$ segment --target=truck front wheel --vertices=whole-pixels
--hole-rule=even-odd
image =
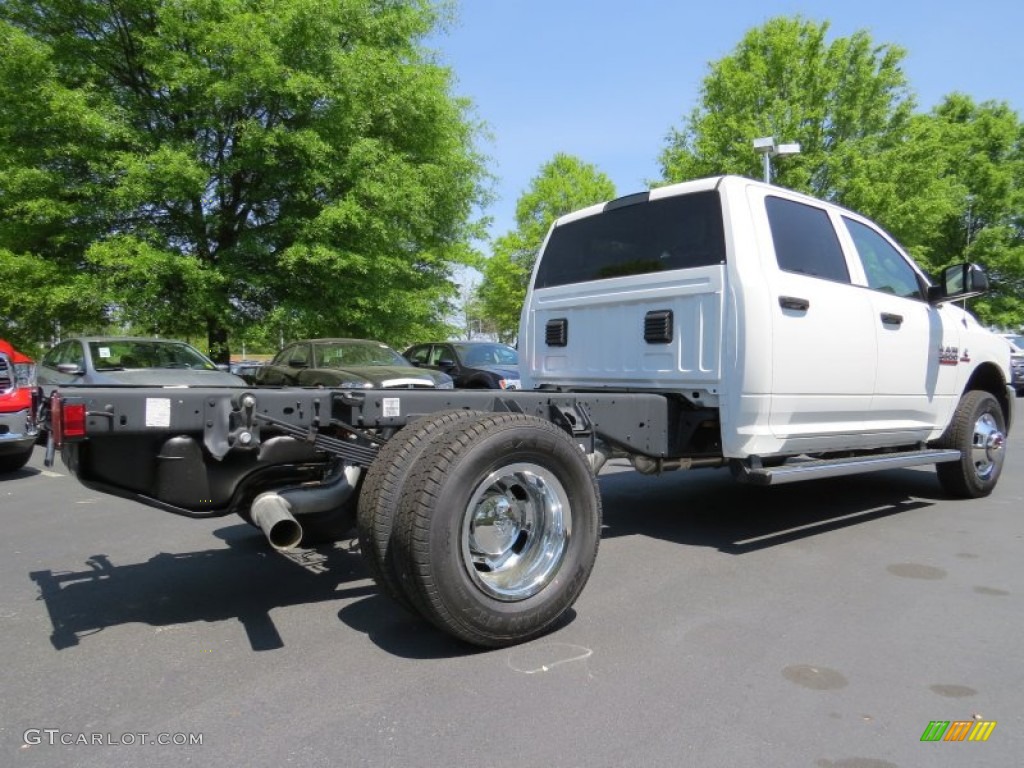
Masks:
[[[403,498],[394,532],[397,572],[404,590],[422,614],[442,630],[477,646],[498,647],[524,641],[547,631],[577,599],[592,570],[600,540],[601,508],[596,481],[580,449],[565,432],[548,422],[532,416],[509,413],[488,415],[457,428],[426,450],[413,469]]]
[[[977,498],[989,495],[997,483],[1004,462],[1006,431],[1004,415],[998,401],[988,392],[973,390],[966,393],[959,402],[952,421],[939,442],[940,447],[959,449],[962,457],[957,461],[937,464],[936,468],[939,481],[945,491],[952,496],[960,498]]]

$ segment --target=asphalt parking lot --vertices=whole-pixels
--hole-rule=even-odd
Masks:
[[[725,471],[679,472],[649,479],[613,466],[601,476],[606,526],[594,574],[572,612],[553,634],[510,650],[480,651],[456,643],[376,594],[353,541],[287,555],[270,552],[260,533],[233,518],[195,522],[87,490],[59,465],[44,471],[39,447],[28,469],[1,478],[0,639],[4,667],[0,720],[0,764],[7,766],[159,766],[198,765],[460,767],[764,766],[822,768],[1019,765],[1024,743],[1024,432],[1017,424],[1000,484],[992,497],[970,502],[944,500],[931,469],[903,470],[762,489],[734,485]],[[921,741],[932,721],[995,723],[986,741]]]

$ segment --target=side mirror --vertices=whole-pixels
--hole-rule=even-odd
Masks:
[[[984,294],[989,288],[989,281],[987,275],[981,267],[975,264],[965,263],[951,266],[942,271],[939,286],[929,286],[928,296],[930,303],[936,303],[969,298]]]
[[[438,367],[442,369],[451,368],[455,367],[455,361],[451,359],[447,358],[441,358],[438,362]]]
[[[288,360],[288,367],[294,369],[304,369],[308,367],[307,363],[302,361],[296,360]]]
[[[75,363],[60,363],[56,366],[56,370],[61,373],[69,375],[83,375],[85,372],[81,366]]]

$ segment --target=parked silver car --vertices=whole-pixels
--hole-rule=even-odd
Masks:
[[[189,344],[174,340],[139,337],[96,337],[73,337],[57,344],[44,355],[38,369],[38,383],[47,391],[55,386],[76,385],[212,386],[246,386],[242,378],[220,369],[204,355]]]

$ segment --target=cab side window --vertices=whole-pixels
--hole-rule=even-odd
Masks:
[[[305,344],[296,344],[287,359],[290,366],[299,367],[304,367],[309,365],[310,360],[309,345]]]
[[[67,343],[66,342],[53,348],[45,354],[41,361],[41,365],[48,368],[55,369],[59,362],[63,350]]]
[[[70,363],[75,365],[81,369],[85,369],[85,357],[82,345],[78,342],[69,342],[62,353],[60,362],[65,363]]]
[[[870,288],[901,297],[923,300],[922,288],[917,274],[898,251],[878,232],[860,222],[844,217],[843,219],[857,250]]]
[[[412,362],[420,364],[426,364],[428,360],[430,349],[430,345],[422,345],[412,349],[408,354],[408,359]]]
[[[850,284],[849,270],[837,235],[826,210],[781,198],[769,196],[764,199],[779,269],[797,273]]]
[[[446,360],[450,361],[455,359],[454,354],[449,346],[441,345],[435,345],[430,356],[430,365],[436,367],[440,367],[441,361]]]
[[[273,358],[271,365],[278,366],[283,366],[287,364],[287,360],[290,353],[291,347],[286,347]]]

